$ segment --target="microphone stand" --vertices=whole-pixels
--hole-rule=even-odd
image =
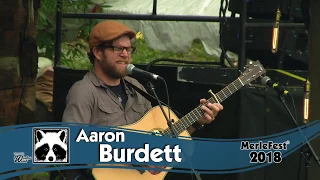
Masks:
[[[318,157],[315,152],[310,143],[305,137],[303,133],[300,129],[300,127],[298,123],[292,114],[287,105],[285,101],[285,99],[283,95],[281,93],[279,96],[281,101],[284,105],[289,114],[297,126],[298,126],[299,130],[305,139],[306,140],[306,144],[304,146],[308,149],[305,151],[300,153],[302,154],[302,155],[305,159],[306,160],[305,165],[305,180],[308,180],[308,169],[311,163],[312,162],[310,160],[312,155],[314,159],[317,163],[320,168],[320,161]]]
[[[177,137],[178,137],[178,135],[175,130],[174,130],[172,125],[172,121],[170,121],[168,117],[163,108],[162,104],[159,99],[155,91],[155,87],[150,80],[148,83],[147,83],[149,87],[157,102],[163,114],[164,115],[167,122],[167,124],[172,133]]]
[[[149,82],[148,80],[147,84],[149,87],[152,93],[157,101],[160,108],[167,122],[169,128],[176,138],[178,138],[178,134],[177,133],[174,129],[172,123],[172,121],[170,121],[167,115],[164,110],[162,105],[155,91],[155,87],[150,80]],[[199,174],[195,173],[195,170],[191,168],[192,172],[193,171],[195,175],[198,180],[202,180]],[[183,153],[182,156],[183,158]]]

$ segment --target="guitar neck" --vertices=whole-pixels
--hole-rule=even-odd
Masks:
[[[200,118],[203,117],[204,114],[201,108],[202,104],[201,104],[184,116],[176,123],[172,126],[174,131],[178,134],[180,134],[195,122]],[[244,86],[243,80],[240,78],[238,78],[227,86],[225,87],[217,93],[212,97],[207,100],[207,103],[220,103],[227,99],[230,96],[242,87]],[[163,132],[166,134],[173,134],[169,128],[168,128]]]

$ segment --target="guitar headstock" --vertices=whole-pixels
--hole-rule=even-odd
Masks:
[[[247,64],[245,69],[243,73],[239,76],[239,80],[240,78],[243,84],[244,85],[248,84],[256,79],[262,75],[266,73],[266,71],[261,63],[258,60],[254,62],[250,61],[249,64]]]

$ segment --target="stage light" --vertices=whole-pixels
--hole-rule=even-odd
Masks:
[[[304,123],[308,123],[309,121],[309,102],[310,92],[310,88],[311,84],[309,80],[306,80],[304,87],[304,104],[303,109],[304,119]]]

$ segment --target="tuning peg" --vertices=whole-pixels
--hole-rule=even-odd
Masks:
[[[240,74],[242,74],[241,70],[238,70]]]

